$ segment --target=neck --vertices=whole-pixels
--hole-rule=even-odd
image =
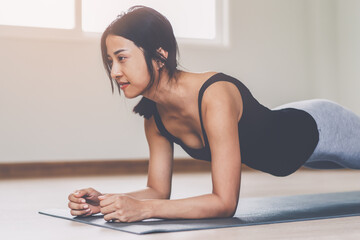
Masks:
[[[162,74],[155,76],[155,82],[151,88],[143,94],[143,96],[155,102],[163,108],[170,112],[173,111],[180,112],[184,110],[184,106],[187,106],[188,99],[189,95],[183,83],[183,80],[187,72],[177,71],[172,78],[169,78],[167,72],[163,72]]]

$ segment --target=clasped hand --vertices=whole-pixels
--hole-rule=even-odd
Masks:
[[[131,222],[140,221],[144,219],[149,218],[147,210],[145,211],[144,201],[136,199],[128,195],[120,194],[106,194],[104,195],[97,191],[91,188],[83,189],[69,195],[69,203],[68,205],[71,210],[70,213],[74,216],[89,216],[100,212],[104,214],[104,218],[106,221],[123,222]]]

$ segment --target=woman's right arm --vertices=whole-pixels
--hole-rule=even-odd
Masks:
[[[169,142],[164,136],[162,136],[157,127],[153,116],[149,119],[144,118],[144,127],[147,141],[149,146],[150,158],[149,157],[148,175],[147,188],[142,190],[137,191],[123,194],[129,195],[135,198],[140,199],[169,199],[171,192],[172,173],[173,163],[173,143]]]
[[[169,199],[171,192],[172,171],[173,157],[173,144],[168,141],[165,137],[161,135],[157,127],[153,116],[149,119],[145,119],[144,125],[147,141],[149,146],[150,156],[148,170],[148,177],[147,186],[145,189],[127,193],[122,193],[108,194],[111,195],[116,195],[118,194],[131,196],[137,199]],[[88,216],[100,212],[99,199],[97,198],[103,194],[91,188],[78,190],[69,195],[69,203],[68,205],[71,210],[71,214],[75,216]]]

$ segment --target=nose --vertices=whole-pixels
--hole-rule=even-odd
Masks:
[[[118,64],[114,64],[111,69],[111,78],[117,81],[123,76],[123,74],[119,65]]]

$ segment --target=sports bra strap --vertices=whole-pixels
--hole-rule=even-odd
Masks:
[[[162,120],[161,119],[155,103],[154,114],[154,119],[158,129],[162,135],[166,137],[169,141],[174,142],[176,141],[175,137],[167,131],[167,130],[163,124]]]

